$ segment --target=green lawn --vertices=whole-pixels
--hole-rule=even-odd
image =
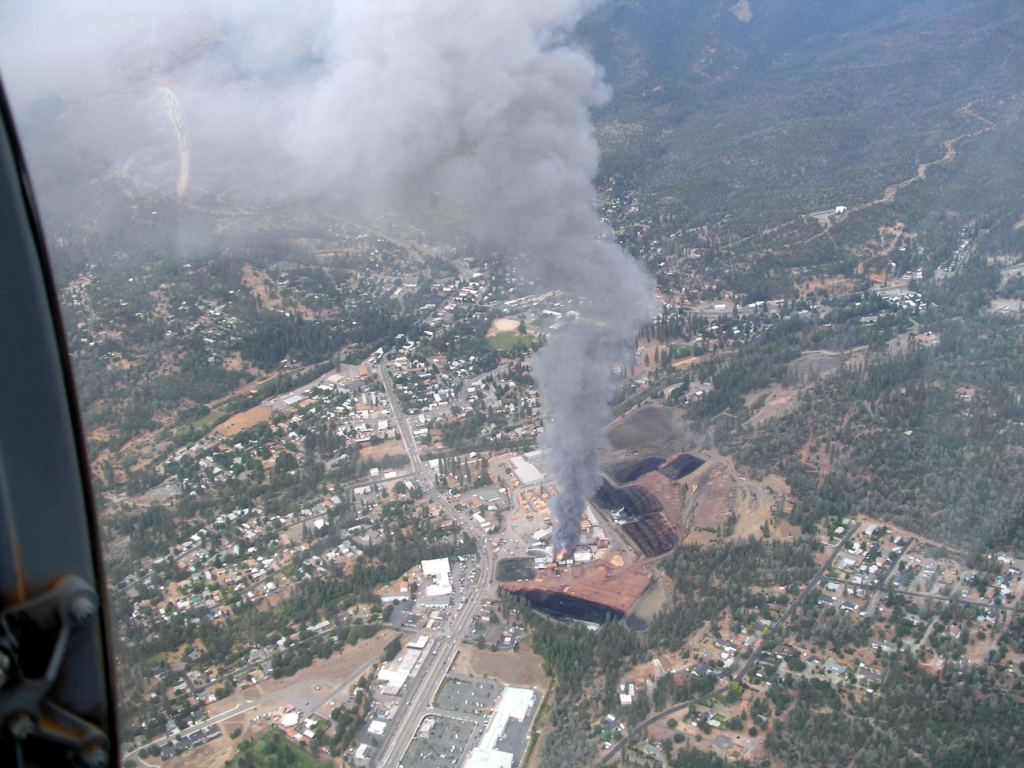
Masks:
[[[238,753],[224,768],[324,768],[327,764],[317,759],[306,749],[289,741],[280,730],[275,729],[257,739],[243,742],[240,746]]]
[[[528,334],[520,334],[515,331],[508,331],[495,334],[487,339],[488,343],[498,352],[508,352],[519,347],[525,348],[529,346],[533,338]]]

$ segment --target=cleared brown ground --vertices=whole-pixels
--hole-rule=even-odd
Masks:
[[[691,488],[696,488],[693,492],[693,504],[690,515],[691,533],[687,538],[688,542],[706,543],[717,536],[710,531],[716,531],[729,515],[735,500],[735,487],[728,469],[723,464],[719,463],[703,471],[691,480]]]
[[[839,276],[829,276],[822,278],[812,278],[801,285],[800,289],[802,296],[806,296],[815,292],[820,288],[825,288],[829,294],[839,294],[852,292],[855,288],[857,282],[847,277]]]
[[[176,768],[221,768],[235,755],[237,741],[232,739],[227,735],[237,728],[242,728],[244,733],[250,724],[247,718],[243,715],[220,724],[224,735],[220,738],[196,748],[190,749],[164,762],[158,758],[146,758],[146,762],[151,764]]]
[[[365,461],[375,461],[379,460],[385,456],[402,455],[404,452],[404,446],[401,440],[387,440],[375,445],[366,445],[360,449],[360,458]]]
[[[273,408],[261,405],[249,409],[231,417],[216,427],[217,434],[227,437],[231,437],[258,424],[269,421],[273,415]]]
[[[798,392],[794,389],[786,388],[776,385],[772,386],[747,395],[745,401],[748,407],[757,404],[758,408],[746,423],[747,427],[756,427],[771,419],[786,414],[796,405]]]
[[[697,356],[690,356],[688,357],[682,358],[672,361],[672,368],[685,368],[692,367],[704,358]]]
[[[521,647],[519,652],[498,652],[464,647],[459,653],[452,667],[454,673],[463,675],[494,678],[508,685],[530,687],[546,690],[549,682],[543,670],[543,662],[540,656]]]
[[[508,582],[501,585],[511,592],[538,590],[558,592],[600,604],[625,613],[629,612],[644,593],[653,577],[650,566],[640,563],[627,565],[605,560],[596,560],[592,562],[558,570],[546,569],[539,571],[533,580],[522,582]]]
[[[774,506],[780,501],[787,502],[789,490],[782,478],[771,476],[760,482],[745,477],[734,467],[730,459],[721,458],[710,462],[689,478],[691,494],[687,502],[689,532],[685,539],[687,543],[706,544],[719,538],[719,530],[732,512],[737,518],[730,538],[743,538],[762,535],[761,526],[771,521]],[[798,532],[796,528],[782,520],[776,520],[769,533],[770,538],[791,538]]]
[[[279,298],[270,297],[267,287],[269,279],[268,275],[264,272],[255,270],[251,265],[246,264],[243,268],[242,282],[253,294],[259,301],[262,306],[266,308],[273,309],[279,307],[281,303]]]
[[[211,715],[228,710],[237,703],[247,706],[253,703],[258,705],[257,710],[249,712],[250,717],[259,712],[269,711],[295,695],[296,687],[307,683],[311,686],[325,680],[341,682],[365,664],[380,657],[385,645],[400,633],[390,630],[382,630],[373,637],[359,641],[355,646],[348,646],[341,652],[336,652],[326,659],[316,658],[312,665],[289,677],[275,679],[269,678],[254,685],[241,689],[232,695],[207,707]]]
[[[269,309],[279,309],[282,305],[281,297],[271,297],[268,286],[273,281],[265,272],[258,270],[247,264],[243,268],[242,282],[252,293],[261,305]],[[290,311],[299,313],[306,319],[314,319],[317,315],[310,309],[299,302],[295,302],[289,307]]]
[[[486,335],[488,337],[492,337],[500,333],[513,332],[518,329],[520,321],[515,318],[504,317],[495,319],[492,323]]]
[[[232,371],[240,371],[244,370],[248,367],[246,363],[238,352],[234,352],[224,360],[223,364],[226,369]]]

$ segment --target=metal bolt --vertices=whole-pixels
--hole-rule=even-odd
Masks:
[[[69,608],[70,614],[77,623],[83,624],[91,618],[96,613],[96,605],[91,597],[83,594],[74,598]]]
[[[10,735],[17,741],[23,741],[35,732],[36,726],[32,716],[26,712],[20,712],[11,716],[7,721],[6,727]]]
[[[86,768],[104,768],[108,765],[109,759],[107,751],[101,744],[93,743],[82,749],[79,753],[79,761]]]
[[[2,688],[6,685],[9,678],[8,674],[12,663],[8,652],[4,649],[0,648],[0,688]]]

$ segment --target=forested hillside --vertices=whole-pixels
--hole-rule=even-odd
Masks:
[[[621,0],[604,6],[584,23],[584,38],[606,70],[615,95],[597,119],[607,187],[631,192],[661,213],[644,232],[648,241],[679,231],[704,249],[719,275],[743,289],[753,289],[767,277],[780,286],[792,279],[784,270],[819,265],[853,268],[867,255],[861,247],[878,234],[878,226],[898,224],[916,232],[921,247],[946,248],[955,230],[946,218],[950,210],[965,218],[984,212],[1001,238],[1017,239],[1013,226],[1024,212],[1005,198],[1024,170],[1020,91],[1024,62],[1014,51],[1024,32],[1024,7],[991,0],[916,0],[894,3],[877,0],[843,3],[814,0],[754,0],[744,3],[661,0]],[[825,237],[806,213],[846,204],[859,215],[833,223]],[[924,163],[926,167],[927,188],[913,180]],[[887,187],[909,182],[887,198]]]

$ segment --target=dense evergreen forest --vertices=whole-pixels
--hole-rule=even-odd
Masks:
[[[874,515],[973,550],[1019,545],[1024,539],[1024,491],[1019,482],[1024,466],[1024,408],[1019,387],[1024,380],[1024,333],[1017,321],[981,312],[957,316],[952,314],[935,325],[939,341],[928,348],[911,344],[904,352],[869,357],[863,365],[845,367],[802,394],[798,409],[761,428],[736,428],[728,439],[740,462],[758,472],[775,471],[787,478],[795,496],[791,518],[809,530],[825,516]],[[972,301],[969,290],[958,294],[960,303]]]
[[[842,765],[857,768],[1009,768],[1024,762],[1024,710],[1018,705],[1019,692],[1004,692],[991,669],[952,670],[936,675],[916,669],[914,664],[895,659],[889,666],[884,687],[875,696],[866,698],[844,697],[826,681],[808,680],[784,683],[785,696],[776,706],[777,714],[784,713],[778,726],[768,736],[767,747],[783,764],[813,767]]]
[[[735,626],[751,624],[758,619],[771,617],[770,607],[786,606],[817,569],[813,554],[821,548],[816,541],[808,539],[791,542],[767,542],[761,539],[750,538],[746,540],[722,542],[711,546],[681,545],[661,564],[675,586],[673,604],[654,618],[648,634],[648,642],[655,647],[679,649],[690,634],[707,621],[722,622],[727,614]],[[787,588],[782,594],[777,590],[778,585]]]

